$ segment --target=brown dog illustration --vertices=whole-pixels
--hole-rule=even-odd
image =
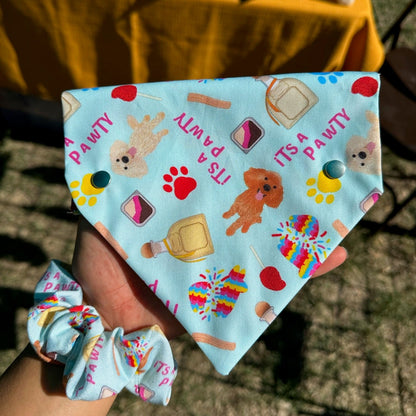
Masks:
[[[249,230],[250,226],[256,223],[261,223],[262,220],[261,215],[264,205],[273,208],[277,208],[283,200],[283,190],[281,177],[278,173],[258,168],[251,168],[244,173],[244,180],[248,189],[242,193],[237,197],[229,210],[222,215],[227,219],[238,213],[239,217],[226,231],[227,236],[232,236],[241,226],[241,232],[245,233]]]

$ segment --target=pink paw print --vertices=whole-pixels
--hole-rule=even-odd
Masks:
[[[182,200],[186,199],[191,192],[197,187],[197,183],[195,179],[188,176],[188,169],[184,166],[182,166],[179,171],[176,167],[171,167],[169,171],[170,173],[164,175],[163,177],[166,183],[163,187],[164,190],[169,193],[173,191],[176,198]]]

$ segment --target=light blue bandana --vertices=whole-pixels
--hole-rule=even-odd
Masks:
[[[295,295],[382,193],[382,185],[378,114],[379,77],[376,73],[336,72],[154,83],[67,91],[62,94],[65,124],[66,177],[74,202],[81,213],[109,242],[166,305],[196,341],[220,373],[227,374],[273,320]]]

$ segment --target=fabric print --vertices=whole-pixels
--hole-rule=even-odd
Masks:
[[[53,295],[45,299],[32,310],[31,311],[29,315],[32,317],[36,314],[40,313],[44,311],[53,307],[55,307],[58,305],[59,301],[58,297],[55,295]]]
[[[86,204],[91,207],[97,203],[97,197],[95,196],[100,194],[104,191],[105,187],[95,187],[92,181],[93,173],[86,173],[80,182],[76,180],[71,182],[69,185],[72,190],[71,193],[72,198],[76,203],[77,205],[82,206]]]
[[[262,222],[261,214],[265,205],[271,208],[277,208],[283,200],[283,189],[281,177],[277,172],[270,171],[263,169],[251,168],[244,173],[244,181],[248,189],[238,196],[228,211],[223,214],[223,218],[228,219],[238,213],[239,217],[226,231],[226,235],[230,236],[234,235],[236,231],[240,228],[242,233],[246,233],[253,224]]]
[[[365,77],[361,77],[354,82],[352,86],[351,91],[353,94],[359,94],[365,97],[373,97],[377,92],[379,87],[379,83],[377,79],[367,76],[363,76]]]
[[[143,245],[141,249],[142,256],[146,258],[153,258],[162,253],[167,252],[179,260],[186,262],[195,262],[205,260],[205,257],[215,252],[214,249],[206,219],[204,214],[198,214],[193,216],[181,219],[173,224],[168,230],[167,237],[160,241],[155,242],[151,241]]]
[[[78,111],[81,106],[81,104],[72,94],[67,91],[66,91],[62,93],[61,98],[63,113],[63,117],[65,123],[74,113]]]
[[[244,281],[245,275],[245,270],[236,265],[224,278],[222,274],[224,270],[217,271],[215,267],[212,272],[210,270],[206,270],[207,275],[199,274],[204,280],[197,282],[190,286],[188,293],[192,310],[200,315],[202,320],[210,321],[212,316],[226,318],[232,311],[241,293],[245,293],[248,289],[247,285]]]
[[[374,188],[360,203],[360,207],[363,212],[366,213],[369,209],[373,207],[374,205],[379,199],[382,194],[382,191],[377,188]]]
[[[202,79],[198,80],[198,83],[202,83],[205,84],[209,81],[222,81],[225,79],[223,78],[216,78],[212,79]]]
[[[83,358],[86,363],[92,355],[96,354],[96,351],[95,346],[98,345],[98,348],[100,348],[100,344],[97,344],[101,339],[102,342],[102,338],[100,338],[100,335],[95,335],[88,339],[87,343],[84,345],[83,350]]]
[[[299,269],[299,276],[305,279],[313,275],[327,257],[328,245],[330,241],[328,238],[325,239],[327,231],[320,233],[318,220],[314,217],[310,215],[292,215],[286,223],[281,223],[278,229],[278,233],[272,234],[272,237],[278,237],[279,241],[277,247],[284,257]]]
[[[101,318],[97,315],[91,313],[89,308],[82,305],[76,306],[69,309],[69,311],[73,314],[68,322],[70,326],[84,334],[87,329],[91,329],[91,325],[96,321]]]
[[[121,211],[132,221],[134,225],[138,226],[142,226],[146,224],[154,215],[156,211],[154,207],[140,192],[136,190],[125,200],[121,206]]]
[[[263,82],[267,88],[266,93],[266,108],[269,115],[277,125],[282,124],[285,128],[290,129],[319,101],[318,97],[310,89],[306,84],[299,80],[294,78],[287,78],[279,79],[268,76],[262,76],[255,79]]]
[[[337,219],[333,221],[332,225],[336,232],[343,238],[348,234],[350,230],[347,227],[341,220]]]
[[[103,386],[100,393],[100,399],[105,398],[111,397],[117,395],[117,392],[109,387],[110,386]]]
[[[307,196],[311,197],[315,197],[315,201],[318,205],[324,201],[328,204],[334,203],[335,198],[334,194],[340,190],[342,185],[340,180],[336,178],[334,179],[330,178],[321,170],[318,175],[317,179],[313,178],[309,178],[305,184],[310,188],[307,192]]]
[[[168,193],[173,192],[176,197],[180,200],[185,200],[193,190],[197,187],[197,183],[195,179],[187,175],[189,174],[187,167],[183,166],[178,170],[176,167],[172,166],[167,174],[164,175],[163,178],[166,182],[163,186],[164,191]]]
[[[341,72],[332,72],[326,73],[314,72],[313,74],[317,75],[318,77],[318,82],[323,85],[327,84],[328,81],[331,84],[336,84],[338,81],[339,77],[341,77],[345,74]]]
[[[262,283],[265,287],[271,290],[278,291],[283,290],[286,286],[286,282],[282,279],[280,274],[278,270],[273,266],[269,266],[265,267],[259,256],[253,246],[250,246],[250,248],[260,265],[262,269],[259,276]]]
[[[64,307],[58,306],[59,302],[58,296],[54,295],[49,297],[44,300],[34,308],[31,309],[28,315],[28,318],[32,318],[40,314],[41,315],[38,320],[37,323],[39,326],[44,327],[48,326],[53,320],[57,312],[65,309]]]
[[[274,311],[274,308],[269,303],[264,301],[261,301],[256,304],[255,308],[255,312],[258,317],[259,317],[260,321],[264,321],[268,324],[270,325],[277,316]]]
[[[64,307],[57,306],[53,306],[43,311],[41,315],[38,320],[37,324],[42,327],[45,327],[52,323],[57,312],[61,311],[65,309]]]
[[[145,115],[142,121],[138,122],[133,116],[129,115],[127,119],[128,124],[133,130],[128,143],[118,140],[113,143],[110,150],[110,158],[112,166],[112,170],[117,174],[132,177],[140,178],[148,173],[148,166],[144,158],[155,150],[157,146],[160,142],[163,136],[168,135],[168,130],[164,129],[154,134],[153,131],[161,122],[165,116],[164,112],[159,112],[152,120],[150,115]]]
[[[366,111],[366,117],[371,125],[368,133],[367,138],[356,136],[351,137],[346,146],[347,165],[351,170],[366,174],[381,174],[381,148],[379,138],[380,133],[379,128],[379,120],[376,114],[370,111]]]
[[[111,97],[115,99],[120,99],[124,101],[129,102],[133,101],[137,96],[139,96],[159,101],[163,100],[159,97],[149,95],[138,92],[137,87],[134,85],[122,85],[113,89],[111,93]]]
[[[142,384],[138,385],[135,385],[135,390],[136,392],[143,401],[147,401],[153,397],[154,397],[155,393],[154,391],[150,389],[146,386]]]
[[[56,361],[57,356],[57,352],[46,352],[43,350],[43,346],[41,345],[39,340],[36,340],[33,344],[33,346],[36,352],[40,358],[44,361],[48,363],[50,363],[54,362],[56,364],[60,364],[58,363],[60,362]]]
[[[264,135],[264,129],[258,124],[254,118],[248,117],[243,120],[236,128],[231,134],[231,138],[234,142],[244,153],[248,153],[262,138]]]
[[[222,100],[205,95],[197,93],[194,93],[190,92],[187,97],[188,102],[192,102],[199,103],[218,108],[224,109],[228,109],[232,106],[230,101]]]
[[[124,101],[130,102],[134,100],[136,98],[137,94],[137,87],[134,85],[123,85],[117,87],[113,89],[111,93],[111,97],[116,99],[120,99]]]
[[[148,359],[153,347],[148,348],[149,345],[145,337],[138,337],[133,340],[129,340],[122,336],[120,336],[119,341],[120,345],[122,345],[125,352],[124,353],[125,360],[128,365],[132,367],[137,367],[136,374],[145,373],[144,367],[146,366]]]
[[[383,181],[370,162],[379,152],[377,121],[380,78],[377,73],[334,70],[330,73],[318,72],[302,74],[260,74],[256,76],[103,86],[98,91],[68,91],[81,105],[64,125],[66,181],[78,183],[70,191],[78,191],[74,202],[79,212],[119,254],[191,335],[219,373],[227,375],[268,326],[302,289],[307,281],[377,200],[383,189]],[[150,402],[156,401],[164,387],[168,388],[163,360],[156,357],[157,348],[153,348],[145,368],[149,372],[130,379],[128,388]],[[139,362],[140,353],[130,343],[126,359],[117,334],[94,346],[93,353],[103,354],[100,345],[108,345],[109,368],[98,368],[91,376],[98,382],[98,371],[109,370],[117,382],[137,370],[125,362]],[[105,169],[112,179],[103,193],[87,195],[82,190],[83,175],[89,172],[96,176],[98,169]],[[60,319],[62,312],[57,312],[45,333]],[[83,334],[72,329],[63,318],[72,335],[83,338]],[[96,192],[86,177],[87,193]],[[96,397],[100,389],[87,380]],[[154,344],[152,336],[146,336],[150,348]],[[104,384],[114,388],[107,377]],[[124,336],[133,342],[135,336]]]
[[[219,349],[232,351],[236,349],[236,343],[220,339],[216,337],[206,333],[197,332],[193,332],[191,335],[195,342],[208,344]]]

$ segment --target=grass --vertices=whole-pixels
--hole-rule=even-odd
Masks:
[[[416,205],[414,201],[395,220],[392,226],[376,234],[362,222],[343,242],[349,253],[349,261],[328,276],[308,284],[241,361],[227,378],[217,374],[195,344],[186,336],[171,343],[180,369],[174,385],[172,400],[168,407],[154,407],[135,399],[125,391],[119,395],[110,415],[142,414],[160,416],[195,415],[358,416],[410,416],[416,414],[416,328],[412,320],[416,315],[416,239],[404,230],[416,225]],[[33,288],[51,257],[71,262],[76,222],[65,214],[68,204],[68,194],[63,179],[63,149],[41,144],[29,135],[24,141],[5,136],[0,143],[0,205],[1,209],[0,224],[0,310],[3,315],[0,343],[0,374],[4,371],[27,342],[25,329],[27,309],[31,304]],[[409,192],[409,183],[395,178],[400,170],[416,177],[416,165],[401,159],[383,147],[383,162],[386,179],[398,190],[401,199]],[[373,2],[377,26],[382,34],[406,4],[408,0],[377,0]],[[387,192],[365,218],[377,222],[381,221],[393,201]],[[407,20],[400,43],[404,45],[416,47],[416,16],[412,15]]]

